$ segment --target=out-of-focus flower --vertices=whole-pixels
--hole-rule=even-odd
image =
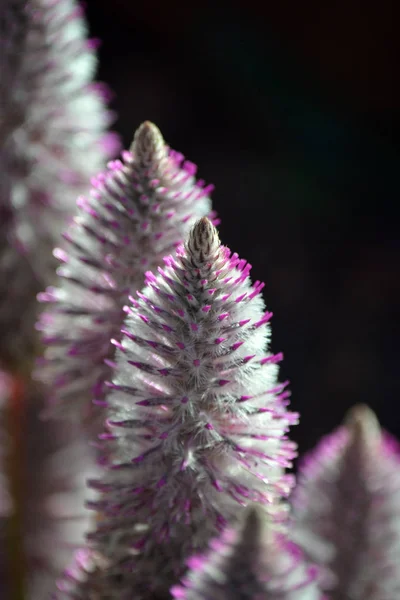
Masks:
[[[98,404],[103,404],[106,390],[104,383],[110,376],[114,351],[110,338],[121,339],[120,331],[125,317],[123,306],[128,302],[128,293],[134,293],[143,286],[145,270],[155,269],[161,264],[163,256],[174,251],[181,242],[195,219],[210,212],[210,201],[208,196],[211,186],[206,187],[194,178],[196,167],[181,155],[168,149],[157,127],[146,121],[137,130],[130,152],[123,152],[122,160],[111,163],[107,171],[94,178],[90,197],[78,199],[79,211],[74,223],[66,233],[67,251],[58,250],[54,253],[63,264],[58,271],[61,278],[58,288],[50,288],[40,296],[40,301],[49,303],[37,326],[43,331],[43,341],[46,347],[44,360],[39,366],[38,375],[52,390],[52,408],[55,413],[77,418],[92,416],[92,398]]]
[[[243,507],[252,501],[264,505],[276,523],[286,518],[285,504],[278,501],[291,490],[292,478],[284,473],[295,453],[295,446],[286,436],[289,426],[297,421],[297,415],[287,411],[287,392],[277,379],[280,356],[268,352],[271,313],[266,311],[260,294],[263,284],[249,281],[250,265],[221,245],[216,230],[206,217],[197,222],[176,257],[165,257],[165,267],[146,274],[146,286],[127,310],[122,342],[117,342],[116,365],[108,399],[108,432],[104,434],[105,470],[101,480],[91,483],[101,496],[92,505],[101,517],[94,532],[89,535],[92,546],[112,565],[105,570],[104,598],[137,599],[164,597],[170,587],[182,574],[185,559],[194,552],[204,550],[210,538],[229,523]]]
[[[104,132],[112,119],[104,107],[105,89],[91,81],[96,65],[96,41],[86,39],[86,28],[81,8],[75,0],[5,0],[2,9],[0,43],[5,52],[1,54],[1,104],[0,121],[2,125],[0,143],[3,150],[1,168],[11,180],[11,198],[15,219],[14,237],[19,246],[24,248],[31,258],[39,277],[43,278],[43,266],[48,260],[47,255],[58,241],[66,221],[75,211],[75,198],[88,188],[90,177],[116,149],[115,138]]]
[[[1,409],[1,421],[5,431],[5,443],[2,449],[2,456],[0,521],[2,549],[0,561],[4,560],[5,568],[11,587],[15,583],[12,578],[18,577],[22,578],[27,600],[41,600],[47,597],[54,588],[54,582],[71,560],[74,552],[82,545],[92,515],[83,505],[87,496],[86,479],[94,475],[93,454],[89,449],[85,438],[80,436],[79,431],[63,423],[53,422],[45,423],[38,417],[43,405],[39,391],[31,382],[29,386],[5,374],[0,379],[7,384]],[[21,559],[20,564],[14,564],[18,555]]]
[[[105,108],[108,93],[103,86],[92,82],[96,61],[96,41],[86,39],[86,29],[81,8],[75,0],[2,0],[0,17],[0,217],[3,221],[0,227],[0,361],[14,364],[30,356],[30,348],[34,343],[34,325],[36,318],[36,293],[53,280],[55,263],[51,251],[59,241],[68,221],[75,212],[76,196],[88,190],[91,174],[104,165],[107,159],[117,151],[118,143],[114,135],[106,132],[112,116]]]
[[[174,586],[171,590],[173,598],[185,600],[322,600],[315,579],[316,569],[305,565],[302,555],[298,548],[287,540],[285,536],[274,531],[268,527],[267,521],[261,511],[251,506],[240,527],[228,527],[220,537],[211,541],[208,554],[191,557],[187,562],[190,571],[182,578],[182,584]]]
[[[399,518],[400,496],[400,450],[396,441],[380,429],[378,422],[373,412],[367,406],[356,406],[350,413],[344,425],[331,435],[327,436],[303,462],[293,500],[295,524],[295,538],[311,559],[322,567],[322,585],[332,600],[391,600],[400,597],[400,535]]]

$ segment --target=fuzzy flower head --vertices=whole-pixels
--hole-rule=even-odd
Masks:
[[[29,256],[39,280],[47,282],[52,273],[49,263],[50,252],[74,210],[76,196],[87,189],[91,173],[102,167],[107,158],[117,150],[115,137],[105,133],[112,117],[104,108],[105,90],[91,81],[96,66],[95,43],[86,39],[86,29],[81,8],[75,0],[4,0],[1,7],[0,24],[1,72],[0,95],[0,149],[2,177],[8,176],[11,181],[11,205],[15,219],[14,228],[10,237],[14,245]]]
[[[173,586],[171,590],[172,596],[177,600],[261,600],[321,600],[321,595],[318,590],[315,580],[316,572],[314,568],[305,566],[301,552],[281,534],[274,531],[261,511],[252,506],[247,512],[240,527],[229,527],[217,538],[210,542],[208,554],[191,557],[187,562],[190,571],[182,578],[182,584]]]
[[[137,131],[130,151],[123,153],[122,160],[110,163],[107,171],[96,177],[89,197],[78,199],[78,214],[65,236],[67,251],[56,249],[55,254],[62,264],[58,271],[60,278],[59,287],[49,289],[38,298],[48,304],[38,326],[42,333],[46,349],[43,363],[39,365],[38,376],[53,390],[51,412],[77,418],[91,416],[92,397],[97,404],[103,405],[106,392],[104,382],[111,377],[112,361],[115,349],[109,341],[113,338],[119,342],[125,314],[123,308],[128,300],[129,293],[134,293],[143,286],[145,272],[150,268],[155,270],[162,262],[163,256],[174,251],[184,238],[195,219],[210,212],[209,186],[195,179],[196,167],[181,155],[167,147],[158,128],[150,122],[144,122]]]
[[[206,217],[197,222],[176,257],[165,257],[165,267],[146,274],[146,287],[131,300],[121,342],[117,342],[116,365],[108,399],[109,432],[104,435],[106,466],[103,478],[93,484],[102,494],[93,507],[103,516],[96,530],[90,537],[96,549],[113,562],[114,568],[125,588],[134,589],[137,598],[151,598],[157,587],[170,585],[181,575],[185,557],[198,550],[203,551],[208,540],[226,525],[247,503],[254,502],[264,505],[276,523],[285,518],[286,512],[279,500],[291,490],[292,478],[284,473],[295,453],[295,446],[286,436],[289,426],[297,421],[297,415],[287,411],[287,391],[277,380],[279,355],[268,352],[271,313],[267,312],[260,294],[263,284],[249,281],[250,265],[221,245],[215,228]],[[121,589],[119,598],[129,598]]]
[[[316,449],[304,460],[293,500],[295,524],[295,539],[303,548],[310,559],[322,567],[322,584],[332,600],[347,598],[358,600],[392,600],[400,596],[400,536],[399,517],[400,495],[400,450],[397,443],[387,434],[381,431],[375,414],[366,406],[355,406],[349,414],[343,426],[323,440]]]

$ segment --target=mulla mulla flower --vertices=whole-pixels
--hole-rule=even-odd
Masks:
[[[122,159],[109,164],[108,170],[96,177],[89,197],[81,197],[78,201],[78,214],[65,236],[67,246],[66,251],[56,250],[55,254],[63,264],[58,271],[61,279],[58,287],[49,289],[38,297],[48,305],[38,325],[43,334],[43,341],[47,349],[38,370],[38,376],[52,389],[52,405],[49,412],[77,418],[92,415],[91,402],[103,404],[106,391],[104,382],[110,377],[114,348],[109,339],[121,340],[120,332],[125,316],[123,309],[128,300],[129,293],[134,293],[143,286],[145,270],[154,269],[162,263],[162,257],[171,252],[181,243],[193,220],[210,212],[209,187],[195,179],[195,166],[167,147],[158,128],[150,122],[144,122],[137,131],[130,151],[123,153]]]
[[[211,537],[221,530],[249,502],[265,505],[277,528],[286,520],[286,504],[278,501],[291,490],[292,477],[284,473],[295,454],[295,446],[286,436],[289,426],[297,421],[297,415],[287,410],[287,390],[277,379],[279,355],[268,352],[271,313],[267,311],[260,293],[264,285],[257,281],[252,285],[249,275],[250,265],[221,245],[216,230],[205,216],[195,224],[185,244],[178,249],[177,255],[164,258],[165,267],[146,274],[146,287],[131,300],[121,342],[116,340],[114,379],[109,384],[107,432],[103,435],[104,472],[102,478],[91,483],[100,496],[92,505],[100,516],[95,531],[89,534],[90,546],[110,564],[104,571],[104,598],[139,599],[168,597],[168,589],[182,574],[185,559],[194,552],[203,551]]]
[[[322,596],[318,589],[315,579],[316,569],[306,565],[299,549],[282,534],[271,530],[266,519],[261,510],[251,506],[239,527],[228,527],[219,538],[213,539],[209,545],[209,553],[192,556],[187,562],[189,570],[182,579],[181,585],[174,585],[171,590],[172,596],[177,600],[261,600],[321,600]]]
[[[94,476],[93,457],[85,439],[77,430],[58,422],[44,423],[38,416],[44,405],[39,392],[32,383],[28,387],[20,380],[0,371],[0,404],[2,431],[0,490],[0,575],[3,568],[11,588],[16,584],[16,577],[20,578],[25,597],[30,600],[41,600],[49,595],[54,588],[54,581],[63,571],[77,549],[82,545],[92,515],[84,507],[86,492],[86,478]]]
[[[75,0],[1,0],[0,16],[0,218],[6,211],[9,215],[7,229],[3,226],[0,233],[0,276],[3,285],[0,291],[0,360],[14,364],[31,357],[30,347],[35,344],[34,327],[37,312],[36,294],[53,280],[55,261],[51,253],[68,221],[75,212],[76,196],[89,189],[91,173],[102,167],[118,148],[116,137],[106,131],[112,117],[105,108],[106,92],[105,87],[92,82],[96,59],[95,54],[96,42],[86,39],[86,30],[81,8]]]
[[[347,597],[356,600],[393,600],[400,597],[400,529],[399,524],[400,490],[400,450],[396,441],[381,430],[374,414],[367,406],[356,406],[350,413],[344,425],[323,440],[314,452],[305,459],[294,498],[295,538],[310,558],[322,567],[322,584],[332,600],[342,600]]]
[[[116,139],[105,131],[111,121],[111,114],[104,108],[105,88],[92,82],[96,61],[95,51],[96,42],[86,39],[86,29],[81,8],[75,0],[3,0],[1,11],[0,42],[1,46],[0,123],[1,170],[11,179],[11,202],[15,217],[13,236],[15,245],[29,255],[39,279],[46,282],[47,269],[51,251],[75,208],[76,196],[88,189],[91,174],[102,166],[107,159],[116,149]]]

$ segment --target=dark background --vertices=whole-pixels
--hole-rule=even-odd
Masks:
[[[281,377],[291,379],[292,407],[302,413],[301,424],[292,432],[302,452],[314,445],[319,437],[337,426],[352,403],[368,403],[377,413],[383,425],[400,437],[399,319],[395,317],[400,302],[399,185],[399,134],[400,130],[399,33],[394,2],[296,0],[229,2],[203,2],[115,0],[88,0],[87,11],[92,36],[101,38],[99,79],[106,81],[116,93],[113,105],[119,116],[115,126],[127,147],[138,124],[149,118],[159,126],[169,144],[199,165],[199,176],[215,184],[214,205],[222,220],[220,229],[222,241],[253,264],[253,278],[266,280],[265,298],[273,313],[273,350],[286,353]]]

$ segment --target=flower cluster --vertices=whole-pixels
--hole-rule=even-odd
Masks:
[[[287,435],[299,416],[289,410],[287,382],[278,380],[281,355],[270,350],[271,314],[262,298],[263,282],[250,280],[251,265],[220,243],[210,199],[212,188],[196,178],[196,166],[166,144],[158,128],[147,120],[136,130],[130,149],[104,166],[117,153],[118,141],[107,129],[113,117],[105,108],[110,92],[92,81],[96,63],[97,40],[87,40],[82,10],[76,0],[3,0],[0,13],[0,597],[9,600],[254,600],[321,600],[324,593],[331,600],[395,600],[400,597],[400,449],[365,405],[354,408],[343,426],[326,438],[302,464],[297,487],[290,469],[298,447]]]
[[[102,406],[106,394],[105,381],[111,377],[114,348],[109,340],[121,341],[120,331],[125,317],[123,309],[129,296],[142,288],[146,269],[156,269],[162,262],[163,256],[175,250],[196,218],[210,212],[209,192],[212,188],[195,179],[195,166],[167,147],[158,128],[150,122],[144,122],[137,131],[130,151],[123,153],[122,160],[109,163],[108,170],[96,177],[89,197],[78,199],[78,215],[64,237],[67,243],[66,251],[58,249],[54,252],[62,264],[58,272],[62,279],[59,288],[50,287],[39,299],[47,304],[38,326],[42,330],[46,351],[38,370],[39,377],[52,390],[52,414],[62,414],[76,419],[92,416],[92,399]]]

